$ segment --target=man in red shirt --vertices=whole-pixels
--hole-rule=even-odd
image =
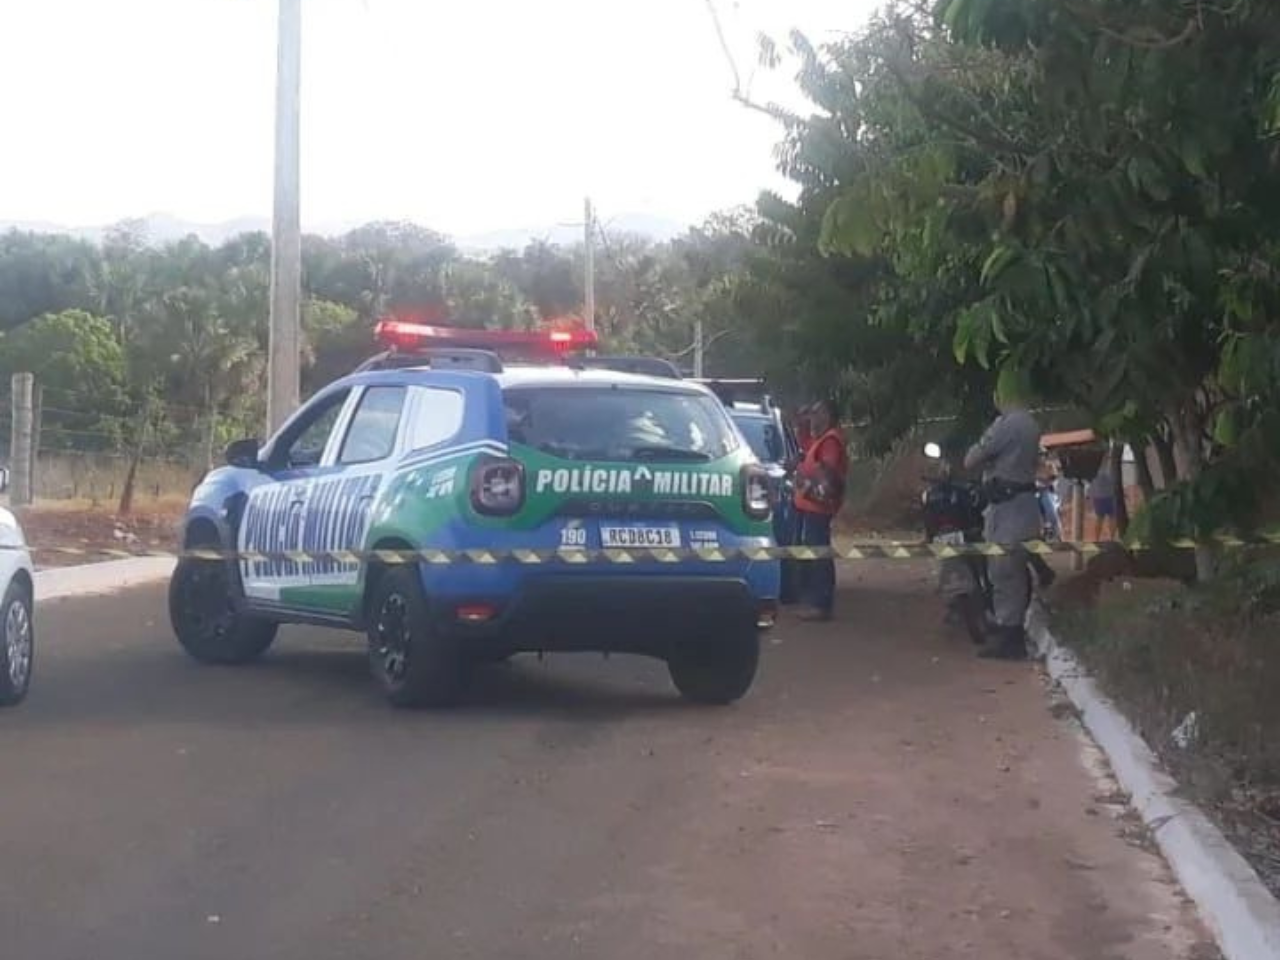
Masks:
[[[815,404],[809,411],[813,439],[806,449],[797,473],[794,501],[798,519],[798,543],[802,546],[829,548],[831,544],[831,525],[843,502],[847,470],[847,455],[843,435],[838,426],[838,408],[833,400],[828,399]],[[799,565],[799,598],[805,606],[800,618],[807,620],[830,620],[833,611],[835,580],[834,559],[801,561]]]

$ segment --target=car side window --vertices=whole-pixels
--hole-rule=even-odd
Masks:
[[[353,415],[338,458],[339,463],[348,465],[373,462],[384,459],[393,453],[406,395],[406,388],[402,386],[373,386],[365,390]]]
[[[272,460],[277,461],[276,465],[294,469],[315,466],[320,463],[329,439],[339,418],[349,391],[340,391],[318,401],[306,411],[303,421],[296,426],[299,431],[286,444],[281,457],[273,456]]]
[[[409,428],[408,450],[416,450],[433,446],[453,437],[462,428],[464,412],[464,399],[462,393],[455,390],[424,387],[415,387],[416,402]]]

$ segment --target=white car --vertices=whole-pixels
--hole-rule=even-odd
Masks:
[[[0,707],[14,705],[23,700],[29,686],[32,671],[34,650],[33,589],[33,570],[30,555],[20,526],[11,511],[0,508],[0,642]]]

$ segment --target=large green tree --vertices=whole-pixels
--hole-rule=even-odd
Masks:
[[[1009,365],[1033,373],[1045,394],[1085,406],[1103,432],[1143,448],[1150,439],[1164,445],[1171,487],[1147,517],[1148,527],[1206,532],[1226,523],[1248,524],[1275,434],[1275,287],[1267,253],[1275,249],[1280,197],[1274,140],[1277,97],[1277,13],[1270,5],[1090,0],[945,0],[892,8],[859,35],[819,51],[795,37],[801,83],[817,108],[810,117],[788,117],[782,167],[801,184],[801,209],[823,209],[818,249],[869,270],[867,328],[906,332],[916,344],[948,344],[956,364],[979,371]]]

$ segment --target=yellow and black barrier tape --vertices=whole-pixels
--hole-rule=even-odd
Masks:
[[[763,561],[777,559],[807,560],[830,559],[847,561],[945,559],[966,556],[998,557],[1016,553],[1097,555],[1108,550],[1134,552],[1156,549],[1187,550],[1205,546],[1216,550],[1255,546],[1280,546],[1280,530],[1248,537],[1221,536],[1206,540],[1178,539],[1159,544],[1081,541],[1029,541],[1018,544],[974,543],[955,545],[917,541],[879,541],[832,547],[785,546],[734,548],[700,547],[678,548],[565,548],[553,549],[487,548],[398,550],[242,551],[211,548],[191,548],[179,551],[113,549],[90,546],[46,546],[35,544],[26,547],[36,554],[121,559],[147,557],[217,561],[313,563],[323,561],[351,564],[370,562],[389,565],[420,563],[429,565],[518,563],[523,565],[657,562],[661,563]],[[24,549],[1,545],[0,550]]]

